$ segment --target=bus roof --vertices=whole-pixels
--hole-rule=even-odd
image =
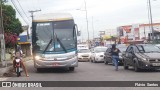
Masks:
[[[72,20],[73,18],[71,14],[67,13],[50,13],[48,14],[44,14],[35,16],[33,20],[33,22],[42,22],[53,21],[57,21],[68,20]]]

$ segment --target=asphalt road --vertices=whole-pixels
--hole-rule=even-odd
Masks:
[[[26,63],[29,74],[29,77],[25,77],[24,72],[21,77],[15,77],[1,78],[0,80],[7,81],[160,81],[160,72],[159,70],[155,71],[148,71],[144,70],[141,72],[133,72],[135,71],[131,68],[130,70],[125,70],[124,71],[123,66],[119,66],[119,71],[115,71],[114,68],[114,66],[110,65],[106,65],[103,63],[98,63],[84,62],[80,62],[79,65],[73,72],[65,70],[66,69],[47,69],[42,72],[38,73],[34,67],[33,66],[33,62],[31,61],[29,61]],[[116,90],[114,89],[123,90],[129,90],[127,89],[136,90],[140,90],[143,88],[141,87],[120,87],[122,88],[114,87],[78,87],[76,89],[81,90]],[[56,89],[54,86],[54,89],[63,90],[75,90],[75,89],[75,87],[59,87],[61,88],[56,87]],[[153,90],[151,89],[158,90],[160,89],[158,88],[146,87],[142,87],[145,88],[147,90]],[[41,89],[43,90],[45,88],[33,88],[36,89]],[[13,89],[17,90],[20,88],[14,88]],[[8,90],[8,88],[4,88],[4,90]],[[23,88],[24,90],[29,88]],[[46,88],[47,90],[52,88]],[[53,88],[51,89],[53,90]]]

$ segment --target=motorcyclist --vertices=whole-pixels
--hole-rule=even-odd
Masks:
[[[13,66],[15,70],[16,67],[15,66],[16,64],[15,59],[17,59],[17,58],[21,60],[21,64],[23,68],[23,69],[25,72],[27,78],[29,76],[25,66],[23,62],[23,61],[22,57],[23,53],[20,47],[21,46],[17,46],[17,48],[15,52],[15,58],[13,60]]]

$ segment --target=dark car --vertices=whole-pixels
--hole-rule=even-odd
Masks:
[[[123,64],[122,60],[123,61],[122,53],[124,53],[126,51],[127,47],[125,44],[119,44],[115,46],[120,50],[119,57],[120,61],[119,59],[119,65],[122,65]],[[112,60],[111,51],[111,47],[110,47],[106,50],[105,54],[104,61],[105,64],[112,63],[113,63]]]
[[[160,67],[160,49],[154,45],[146,44],[138,45],[139,44],[135,45],[129,45],[126,51],[123,55],[123,58],[124,62],[123,60],[124,65],[124,69],[128,69],[130,67],[128,66],[133,66],[135,71],[136,71],[136,72],[141,70],[142,69],[159,69]]]

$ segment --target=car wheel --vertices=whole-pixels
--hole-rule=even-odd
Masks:
[[[96,63],[96,61],[94,57],[93,63]]]
[[[140,70],[140,68],[139,68],[137,63],[135,61],[134,66],[134,70],[135,72],[139,72]]]
[[[91,62],[91,57],[89,60],[88,58],[88,62]]]
[[[106,61],[105,59],[104,62],[107,66],[108,62],[107,59]]]
[[[91,57],[90,61],[92,64],[93,61]]]
[[[125,61],[123,64],[125,70],[126,70],[130,67],[129,66],[128,67]]]
[[[42,72],[44,70],[41,68],[37,68],[37,72]]]
[[[69,67],[69,71],[74,71],[75,68],[73,67]]]

